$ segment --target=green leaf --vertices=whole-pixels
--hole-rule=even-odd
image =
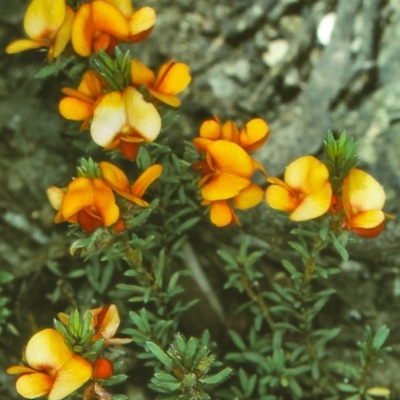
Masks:
[[[206,377],[206,378],[199,379],[200,382],[204,384],[218,384],[222,382],[228,378],[232,371],[232,369],[230,368],[225,368],[225,369],[214,375]]]
[[[340,391],[348,393],[354,393],[358,392],[358,388],[352,385],[343,383],[337,383],[336,386]]]
[[[384,344],[390,332],[386,325],[382,325],[375,334],[372,344],[374,349],[379,350]]]
[[[148,342],[146,343],[149,349],[162,363],[168,367],[172,368],[172,359],[158,346],[154,343],[152,342]]]

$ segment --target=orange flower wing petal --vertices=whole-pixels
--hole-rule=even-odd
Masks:
[[[217,140],[208,146],[207,151],[207,159],[210,165],[214,166],[215,169],[232,174],[238,175],[244,177],[250,177],[253,173],[255,169],[251,158],[241,147],[234,143],[223,140]]]
[[[239,192],[239,194],[232,199],[233,204],[239,209],[244,210],[257,206],[263,199],[264,193],[260,186],[252,184],[247,187]]]
[[[104,1],[99,0],[92,3],[92,12],[94,24],[97,31],[115,36],[118,38],[126,38],[129,34],[129,26],[127,18],[123,14],[120,10],[109,4]]]
[[[290,215],[289,218],[294,221],[303,221],[308,220],[319,217],[327,212],[331,204],[332,190],[331,186],[328,181],[322,188],[307,195]]]
[[[156,164],[146,169],[141,175],[140,175],[131,188],[131,193],[136,196],[140,198],[143,196],[150,184],[154,182],[161,174],[163,169],[162,165]]]
[[[49,37],[50,34],[57,31],[60,27],[64,20],[66,12],[65,0],[33,0],[28,7],[24,19],[24,29],[28,36],[33,39],[43,39]]]
[[[118,220],[119,216],[119,209],[115,202],[115,198],[113,193],[110,187],[101,179],[97,178],[92,180],[93,188],[93,204],[96,209],[101,216],[104,224],[107,227],[113,224]]]
[[[193,138],[193,143],[196,149],[200,152],[205,152],[210,144],[213,143],[214,140],[207,139],[205,138],[199,137],[194,139]]]
[[[58,57],[66,47],[71,37],[72,26],[75,14],[73,10],[68,6],[66,6],[66,11],[64,20],[57,32],[54,39],[54,45],[53,49],[49,53],[49,61],[52,61],[52,57]]]
[[[91,118],[93,114],[94,107],[93,103],[88,103],[75,98],[69,97],[65,97],[60,101],[59,106],[59,111],[62,116],[68,120],[81,121]]]
[[[92,183],[90,179],[85,177],[78,177],[69,184],[67,193],[65,194],[60,211],[66,220],[68,220],[73,216],[79,211],[87,207],[93,206],[93,194]]]
[[[222,128],[221,137],[220,139],[230,141],[240,145],[239,142],[239,132],[237,126],[233,121],[229,120],[223,124]]]
[[[268,139],[269,133],[269,128],[266,122],[260,118],[256,118],[248,122],[245,126],[241,131],[239,135],[239,142],[241,146],[249,153],[257,149]]]
[[[226,173],[219,173],[211,177],[201,188],[201,192],[203,199],[210,201],[229,199],[237,195],[241,190],[250,185],[251,181],[247,178],[232,174]]]
[[[227,201],[219,200],[220,201],[215,201],[211,203],[210,210],[210,216],[211,222],[215,225],[219,227],[223,227],[229,225],[233,222],[234,218],[233,216],[233,212]]]
[[[153,71],[144,64],[139,61],[135,59],[131,59],[131,80],[134,85],[144,85],[148,87],[152,86],[155,80],[155,75]]]
[[[107,148],[115,139],[117,135],[119,135],[122,128],[127,123],[124,102],[122,93],[118,92],[112,92],[105,95],[100,101],[96,107],[91,125],[91,135],[94,142],[100,146]]]
[[[309,193],[321,187],[328,181],[329,173],[325,165],[313,156],[305,156],[297,159],[290,164],[286,169],[284,176],[285,182],[292,188],[304,193]]]
[[[299,202],[297,198],[291,193],[291,191],[286,188],[279,185],[273,185],[269,186],[266,192],[265,198],[268,205],[272,208],[278,210],[287,212],[291,212],[298,206]]]
[[[187,87],[191,80],[191,78],[188,65],[181,63],[173,63],[163,77],[159,82],[156,81],[154,89],[158,92],[166,94],[175,95],[181,92]]]
[[[370,211],[361,212],[357,214],[352,218],[351,223],[351,228],[363,228],[367,229],[374,228],[379,225],[384,221],[385,217],[384,213],[379,210],[368,210]]]
[[[60,368],[54,377],[54,382],[48,397],[48,400],[60,400],[77,390],[86,382],[91,378],[92,372],[92,367],[88,361],[76,354],[73,354],[69,361]]]
[[[130,187],[128,180],[124,172],[114,165],[110,163],[106,162],[100,162],[99,167],[101,171],[103,179],[112,189],[116,189],[124,191],[129,191]]]
[[[155,23],[156,19],[156,14],[153,8],[149,7],[143,7],[132,14],[129,20],[129,34],[130,36],[129,41],[137,41],[145,39],[151,31]]]
[[[89,56],[92,51],[92,41],[94,37],[95,33],[95,27],[93,19],[92,10],[92,4],[88,3],[83,3],[76,12],[72,26],[71,35],[71,39],[73,47],[76,53],[82,56]]]
[[[39,48],[43,46],[43,44],[44,43],[33,40],[27,39],[20,39],[10,43],[6,48],[5,50],[7,54],[12,54],[21,52],[26,50],[35,49]]]
[[[16,385],[16,389],[19,394],[25,398],[31,399],[45,395],[50,393],[53,383],[51,376],[45,373],[41,372],[31,373],[25,374],[17,378]]]
[[[108,308],[106,313],[104,317],[99,326],[95,327],[100,334],[106,339],[112,338],[116,333],[120,323],[120,319],[117,307],[112,303]]]
[[[124,92],[124,96],[125,108],[129,126],[141,135],[146,141],[150,142],[156,139],[160,132],[161,128],[161,118],[157,110],[154,105],[145,101],[141,93],[132,87],[127,87]]]
[[[162,93],[150,88],[148,88],[149,92],[156,98],[166,104],[173,107],[178,107],[181,105],[181,101],[174,95]]]
[[[221,127],[219,121],[215,119],[210,119],[205,121],[204,121],[200,127],[200,138],[208,139],[213,141],[217,140],[221,138]]]
[[[131,0],[104,0],[108,3],[119,10],[126,18],[129,18],[133,13],[133,9]]]
[[[383,208],[386,198],[384,190],[380,184],[371,176],[362,170],[354,168],[356,169],[351,170],[347,179],[347,188],[349,199],[351,206],[360,211],[379,210]]]
[[[73,354],[68,348],[64,341],[64,339],[60,333],[53,329],[45,329],[35,334],[28,342],[25,355],[27,363],[34,369],[48,371],[54,373],[70,360]]]

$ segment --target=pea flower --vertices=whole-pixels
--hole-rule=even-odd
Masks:
[[[12,366],[7,369],[7,373],[12,374],[20,374],[16,381],[16,388],[18,393],[22,396],[29,399],[35,398],[40,396],[47,395],[49,400],[59,400],[64,398],[78,389],[91,378],[92,372],[92,368],[89,362],[78,355],[69,350],[63,339],[62,335],[53,329],[45,329],[34,335],[29,341],[26,347],[25,354],[25,359],[28,366]]]
[[[145,142],[153,142],[158,136],[161,129],[161,118],[156,108],[150,103],[146,102],[143,98],[142,94],[133,87],[128,87],[122,92],[113,91],[103,96],[95,109],[93,119],[91,125],[91,134],[95,143],[107,149],[120,149],[123,155],[129,159],[133,159],[137,156],[140,143]]]
[[[130,0],[93,0],[92,2],[82,4],[77,11],[72,27],[72,45],[77,54],[87,57],[94,52],[96,53],[101,49],[112,53],[115,46],[120,42],[135,42],[145,39],[150,33],[154,25],[156,17],[155,11],[149,7],[143,7],[134,13]]]
[[[271,177],[267,179],[272,185],[268,187],[265,197],[268,205],[275,209],[290,213],[289,218],[294,221],[304,221],[319,217],[327,212],[331,204],[332,190],[329,180],[329,174],[328,170],[324,164],[313,156],[305,156],[299,158],[291,163],[286,169],[284,175],[284,181],[274,177]]]
[[[112,304],[86,311],[91,315],[90,329],[94,329],[95,333],[92,340],[93,342],[103,338],[105,339],[105,343],[111,345],[120,345],[132,342],[132,340],[128,338],[114,338],[115,333],[116,333],[120,323],[119,313],[116,305]],[[65,326],[68,326],[69,322],[69,316],[64,313],[58,313],[58,317]]]
[[[59,56],[65,48],[70,40],[72,25],[74,17],[74,11],[66,4],[65,0],[33,0],[28,7],[24,17],[24,29],[29,39],[19,39],[9,44],[5,51],[10,54],[32,49],[47,47],[49,48],[47,58],[50,63],[54,58]]]
[[[59,102],[59,111],[64,118],[77,121],[83,121],[83,122],[80,128],[81,131],[87,128],[90,120],[93,116],[94,112],[96,106],[103,96],[103,90],[107,85],[97,72],[93,70],[87,70],[84,74],[80,83],[77,89],[67,88],[63,88],[62,91],[66,96]]]
[[[354,168],[350,172],[344,179],[343,183],[342,192],[343,207],[345,211],[346,218],[343,223],[343,227],[364,238],[373,238],[379,235],[383,230],[385,223],[385,215],[382,210],[385,202],[385,193],[381,185],[371,176],[360,169]]]
[[[104,181],[117,193],[121,196],[140,206],[145,207],[149,206],[149,203],[142,199],[143,196],[149,185],[155,181],[162,173],[162,166],[159,164],[155,164],[144,171],[132,185],[130,185],[125,173],[113,164],[106,162],[101,162],[99,165]]]
[[[90,179],[86,177],[78,177],[70,183],[66,189],[61,189],[53,186],[47,189],[47,193],[50,203],[58,212],[55,218],[56,223],[67,221],[71,223],[78,223],[85,232],[90,234],[102,225],[108,227],[116,223],[119,217],[119,209],[115,202],[115,198],[111,189],[103,180],[98,178]]]
[[[200,128],[200,137],[194,139],[193,141],[194,145],[199,152],[205,152],[208,146],[213,142],[217,140],[225,140],[235,143],[244,149],[248,153],[255,151],[263,145],[270,135],[270,131],[267,123],[263,120],[259,118],[253,119],[246,123],[244,127],[239,131],[238,127],[233,121],[228,120],[222,126],[217,116],[214,117],[203,122]]]
[[[162,65],[156,76],[153,71],[136,59],[131,59],[131,80],[134,85],[138,86],[145,85],[148,91],[156,98],[164,103],[174,107],[180,106],[181,101],[175,96],[181,92],[189,85],[191,78],[188,65],[184,63],[177,63],[172,60],[170,60]]]

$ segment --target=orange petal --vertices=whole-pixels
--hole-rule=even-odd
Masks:
[[[267,190],[265,197],[267,204],[274,209],[287,212],[292,212],[298,206],[299,202],[298,198],[292,194],[292,192],[286,188],[279,185],[270,185]]]
[[[112,92],[105,95],[100,101],[96,107],[91,125],[91,135],[94,142],[100,146],[107,148],[115,139],[120,133],[125,124],[127,123],[123,96],[121,92]]]
[[[129,18],[133,13],[133,9],[132,5],[131,0],[104,0],[108,3],[119,10],[126,18]]]
[[[221,127],[219,121],[216,119],[211,119],[204,121],[200,127],[200,134],[199,132],[200,137],[214,141],[220,139],[221,133]]]
[[[210,144],[214,142],[214,140],[207,139],[205,138],[199,137],[194,139],[193,138],[193,143],[196,148],[199,152],[205,152]]]
[[[33,373],[37,372],[36,370],[29,367],[16,365],[18,366],[12,366],[8,368],[7,368],[6,372],[9,374],[18,374]]]
[[[99,308],[101,313],[97,314],[99,317],[98,323],[93,328],[99,333],[106,339],[112,338],[116,333],[120,323],[120,319],[117,307],[113,304]]]
[[[116,189],[124,191],[130,191],[130,186],[128,180],[124,172],[114,165],[110,163],[106,162],[100,162],[99,167],[101,171],[104,180],[112,189]]]
[[[73,354],[68,348],[64,341],[64,339],[60,333],[53,329],[45,329],[32,336],[27,345],[25,355],[27,363],[34,369],[47,371],[52,375],[70,360]]]
[[[134,160],[137,156],[139,151],[140,145],[140,143],[130,142],[127,141],[122,138],[119,144],[119,147],[122,154],[125,158],[129,160]]]
[[[383,208],[386,198],[385,193],[381,185],[371,176],[362,170],[354,168],[350,171],[349,175],[345,178],[343,191],[348,193],[350,205],[357,210],[361,211],[376,210],[380,210]]]
[[[210,210],[210,216],[211,222],[215,225],[219,227],[223,227],[229,225],[234,221],[233,212],[227,201],[219,200],[221,201],[215,201],[211,203]]]
[[[60,369],[57,372],[53,379],[54,379],[53,385],[48,397],[48,400],[61,400],[78,389],[91,378],[92,372],[92,367],[88,361],[76,354],[73,354],[70,360]]]
[[[243,210],[251,208],[257,206],[262,200],[264,193],[260,186],[252,184],[247,187],[239,192],[239,194],[232,199],[233,204],[239,209]]]
[[[118,220],[119,216],[119,209],[115,202],[115,198],[113,193],[110,187],[101,179],[96,178],[92,180],[93,190],[93,204],[102,218],[103,222],[106,227],[110,226]]]
[[[367,228],[351,228],[352,232],[359,236],[364,238],[371,239],[376,237],[380,235],[383,230],[385,226],[385,222],[383,221],[382,223],[373,228],[365,229]]]
[[[270,133],[269,128],[266,122],[261,119],[257,118],[248,122],[245,126],[241,131],[239,137],[239,142],[241,146],[249,153],[259,148],[267,139]]]
[[[53,384],[53,380],[51,376],[45,373],[41,372],[31,373],[25,374],[19,377],[16,382],[16,389],[19,394],[25,398],[31,399],[45,395],[47,395],[51,390]]]
[[[159,164],[155,164],[148,168],[140,175],[131,188],[131,193],[141,198],[144,194],[151,183],[153,183],[161,174],[164,168]]]
[[[379,225],[385,220],[385,216],[383,212],[379,210],[368,210],[370,211],[361,212],[354,216],[351,221],[351,228],[363,228],[367,229],[374,228]]]
[[[48,37],[59,29],[65,18],[66,8],[65,0],[33,0],[30,4],[25,14],[24,21],[24,29],[28,36],[33,39],[40,40]]]
[[[214,175],[205,183],[201,189],[201,192],[203,199],[210,201],[229,199],[239,194],[241,190],[250,185],[251,181],[247,178],[227,173],[220,173]]]
[[[178,107],[181,105],[181,101],[174,95],[167,94],[158,92],[150,88],[148,88],[149,92],[156,98],[166,104],[173,107]]]
[[[233,121],[229,120],[223,124],[222,129],[221,138],[219,139],[230,141],[239,144],[239,132],[237,126]]]
[[[210,166],[215,170],[216,170],[249,178],[254,173],[254,166],[251,158],[243,149],[236,144],[225,140],[217,140],[208,146],[207,151],[207,160]]]
[[[191,80],[191,78],[188,65],[181,63],[167,63],[168,66],[165,71],[161,68],[156,80],[155,84],[154,89],[158,92],[166,94],[175,95],[181,92],[187,87]]]
[[[129,34],[129,26],[127,18],[123,14],[120,10],[116,8],[112,5],[104,1],[99,0],[92,3],[92,12],[94,24],[96,30],[102,33],[106,33],[117,37],[118,38],[126,38]]]
[[[139,86],[144,85],[148,87],[152,86],[155,80],[155,75],[153,71],[145,65],[136,59],[131,59],[131,80],[133,84]]]
[[[155,23],[156,19],[156,14],[153,8],[149,7],[143,7],[138,10],[130,17],[129,22],[129,41],[132,42],[142,40],[150,33]]]
[[[305,196],[304,198],[298,206],[292,213],[289,218],[294,221],[303,221],[308,220],[319,217],[327,212],[329,208],[331,203],[332,191],[331,185],[328,181],[323,187]]]
[[[303,193],[308,193],[325,185],[328,180],[329,176],[328,170],[324,164],[313,156],[305,156],[299,158],[291,163],[286,169],[284,176],[284,181],[292,188]]]
[[[145,101],[141,93],[133,87],[129,87],[125,89],[123,96],[124,100],[127,120],[130,127],[145,139],[145,141],[150,142],[156,139],[161,129],[161,118],[157,110],[154,105]]]
[[[72,26],[71,35],[71,39],[73,47],[76,53],[82,56],[89,56],[92,52],[92,41],[95,35],[95,27],[93,18],[92,13],[92,3],[83,3],[76,12]]]
[[[59,111],[62,116],[68,120],[81,121],[91,118],[93,114],[94,106],[92,102],[88,103],[71,97],[65,97],[60,101],[59,106]]]
[[[96,99],[102,95],[102,90],[106,85],[103,80],[96,71],[92,70],[87,70],[84,74],[80,83],[77,90],[92,99]]]
[[[7,54],[12,54],[21,52],[26,50],[35,49],[42,47],[43,47],[43,43],[42,42],[28,39],[21,39],[12,42],[7,46],[5,50]]]
[[[72,26],[75,14],[73,10],[68,6],[66,6],[66,11],[64,20],[60,27],[56,33],[54,40],[54,44],[53,48],[51,52],[49,50],[49,61],[52,61],[52,57],[58,57],[63,51],[67,45],[70,40],[71,36]]]

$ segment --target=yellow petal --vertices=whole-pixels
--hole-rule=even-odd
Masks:
[[[210,216],[211,222],[215,225],[219,227],[223,227],[231,224],[234,220],[233,216],[233,212],[227,201],[215,201],[211,203],[210,210]]]
[[[284,175],[284,181],[292,188],[303,193],[309,193],[323,186],[328,181],[329,173],[325,165],[313,156],[305,156],[299,158],[291,163],[287,168]]]
[[[136,59],[131,59],[131,80],[133,84],[138,86],[143,85],[148,87],[152,86],[155,80],[155,75],[153,71],[145,65]]]
[[[52,207],[56,210],[60,210],[64,196],[65,196],[66,190],[53,186],[50,186],[46,191],[48,199]]]
[[[259,148],[267,139],[269,135],[269,128],[267,124],[264,120],[257,118],[249,121],[241,131],[239,137],[239,142],[241,146],[249,153]]]
[[[115,139],[120,133],[122,129],[127,122],[124,101],[122,93],[118,92],[112,92],[105,95],[101,100],[95,109],[90,131],[93,141],[100,146],[107,148]]]
[[[18,366],[12,366],[8,368],[7,368],[6,372],[9,374],[18,374],[33,373],[37,372],[37,371],[29,367],[17,365]]]
[[[53,329],[45,329],[32,336],[27,345],[25,355],[27,363],[34,369],[47,371],[51,374],[57,371],[71,359],[73,353],[67,347],[61,334]]]
[[[54,379],[53,385],[49,394],[48,400],[61,400],[78,389],[92,377],[92,367],[88,361],[74,353],[70,360],[59,370],[57,372],[53,379]]]
[[[143,7],[138,10],[130,17],[129,22],[129,34],[130,36],[129,41],[136,41],[141,40],[148,36],[152,29],[155,23],[156,19],[156,14],[153,8],[149,7]]]
[[[77,90],[92,99],[96,99],[102,95],[102,89],[106,86],[103,80],[96,71],[92,70],[87,70],[84,74],[80,83]]]
[[[100,162],[99,167],[101,171],[103,179],[111,188],[125,191],[129,191],[130,187],[128,180],[124,172],[113,164],[106,162]]]
[[[5,50],[7,54],[12,54],[21,52],[26,50],[35,49],[42,47],[43,47],[43,43],[39,41],[36,41],[28,39],[22,39],[11,42],[8,46],[7,46]]]
[[[109,34],[117,37],[118,38],[126,38],[129,34],[129,26],[127,18],[123,14],[120,10],[116,8],[112,5],[104,1],[99,0],[92,3],[92,12],[95,29],[100,32]]]
[[[67,220],[79,211],[84,208],[93,206],[93,193],[92,184],[90,179],[85,177],[78,177],[69,184],[67,193],[65,194],[61,209],[61,211],[65,219]]]
[[[239,144],[239,132],[237,126],[233,121],[229,120],[223,124],[222,128],[221,137],[220,139],[230,141]]]
[[[67,45],[70,40],[71,35],[72,26],[75,14],[73,10],[68,6],[66,6],[66,11],[64,20],[60,27],[56,33],[54,40],[54,45],[48,57],[51,63],[53,57],[58,57],[63,51]]]
[[[293,195],[291,191],[284,187],[277,185],[272,185],[267,188],[266,194],[266,201],[268,205],[274,209],[287,212],[291,212],[299,205],[299,200]]]
[[[116,333],[120,323],[120,319],[117,307],[113,303],[112,305],[101,307],[102,308],[92,311],[101,311],[97,315],[98,319],[96,324],[92,327],[106,339],[112,338]],[[96,315],[95,313],[92,315]]]
[[[174,95],[167,94],[158,92],[157,91],[150,88],[148,88],[149,92],[156,98],[164,103],[169,105],[173,107],[178,107],[181,105],[181,101]]]
[[[216,119],[211,119],[204,121],[200,127],[200,134],[199,132],[200,137],[214,141],[220,139],[221,133],[221,127],[219,121]]]
[[[373,228],[379,225],[384,221],[385,217],[384,213],[379,210],[370,210],[368,211],[360,212],[354,216],[351,220],[351,228],[363,228],[368,229]]]
[[[247,178],[227,173],[220,173],[212,176],[201,188],[201,192],[203,199],[210,201],[223,200],[232,198],[237,195],[238,195],[241,190],[250,185],[251,181]]]
[[[25,398],[31,399],[46,395],[50,393],[53,382],[51,376],[45,373],[41,372],[31,373],[25,374],[19,377],[16,382],[16,389],[19,394]]]
[[[361,170],[356,168],[351,170],[347,178],[345,178],[343,191],[348,193],[350,205],[357,210],[362,211],[375,210],[379,210],[383,208],[386,198],[385,193],[382,187],[372,176]]]
[[[217,140],[208,146],[207,151],[207,160],[210,166],[215,170],[245,177],[250,177],[254,171],[254,166],[251,158],[241,147],[234,143],[223,140]]]
[[[251,208],[256,206],[263,200],[264,193],[260,186],[252,184],[247,187],[239,192],[239,194],[232,199],[233,204],[239,209],[243,210]]]
[[[92,180],[93,190],[93,205],[96,209],[102,218],[103,223],[107,227],[113,224],[118,221],[119,215],[119,209],[115,202],[115,198],[113,193],[109,186],[101,179],[96,178]]]
[[[65,18],[66,9],[65,0],[33,0],[30,4],[25,14],[24,21],[24,27],[25,31],[30,38],[38,40],[39,39],[43,39],[48,37],[59,29]]]
[[[81,121],[85,120],[89,118],[93,115],[94,104],[85,102],[71,97],[65,97],[60,101],[59,106],[59,111],[62,116],[67,119],[77,121]]]
[[[294,221],[303,221],[313,219],[323,215],[327,212],[330,206],[331,202],[332,194],[332,190],[331,186],[328,181],[324,186],[317,190],[305,196],[297,207],[292,213],[289,218]]]
[[[163,168],[161,164],[155,164],[145,170],[134,183],[131,188],[131,193],[141,198],[144,194],[151,183],[152,183],[161,175]]]
[[[141,93],[132,87],[127,87],[123,93],[127,120],[130,127],[145,139],[145,141],[150,142],[156,139],[160,132],[161,128],[161,118],[157,110],[154,105],[145,101]]]
[[[155,83],[154,89],[158,92],[166,94],[175,95],[181,92],[187,87],[191,80],[191,78],[188,65],[181,63],[174,63],[172,59],[171,61],[165,64],[161,67]]]
[[[129,18],[133,13],[133,9],[132,5],[131,0],[104,0],[108,3],[119,10],[126,18]]]
[[[73,47],[76,53],[82,56],[89,56],[92,51],[92,41],[95,35],[95,27],[92,15],[92,4],[88,3],[83,3],[76,12],[72,26],[71,35],[71,39]]]
[[[210,144],[213,143],[214,140],[209,139],[200,137],[193,139],[193,143],[196,148],[199,152],[205,152]]]

